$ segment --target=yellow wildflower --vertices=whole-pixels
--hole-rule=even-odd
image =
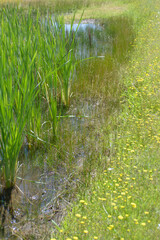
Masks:
[[[123,218],[123,216],[121,215],[117,217],[119,218],[118,219],[122,220]]]
[[[150,213],[146,211],[144,212],[146,215]]]
[[[134,209],[135,208],[138,206],[134,203],[131,203],[131,205]]]
[[[102,201],[106,201],[106,198],[97,198]]]
[[[142,222],[144,223],[141,223],[142,226],[146,226],[146,223]]]
[[[113,206],[117,205],[115,203],[111,203],[112,207]]]

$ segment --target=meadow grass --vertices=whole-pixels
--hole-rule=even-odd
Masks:
[[[83,9],[84,11],[83,19],[105,19],[112,16],[116,16],[120,15],[130,8],[132,8],[132,4],[128,1],[120,0],[122,1],[116,0],[81,0],[83,1],[75,0],[46,0],[48,1],[40,0],[28,0],[24,1],[20,0],[10,0],[6,1],[2,0],[0,2],[4,7],[8,2],[11,5],[17,5],[17,4],[25,8],[29,6],[31,6],[35,8],[40,8],[41,10],[41,14],[47,14],[45,13],[55,14],[68,13],[64,15],[65,21],[66,21],[70,22],[72,19],[75,12],[76,12],[76,14],[75,19],[78,21],[81,17]]]
[[[143,27],[135,28],[139,29],[134,44],[134,52],[128,64],[124,66],[119,73],[122,83],[123,89],[121,95],[121,111],[111,117],[112,121],[111,126],[101,125],[101,131],[106,145],[110,148],[110,153],[108,157],[103,154],[97,154],[97,161],[99,165],[95,172],[90,173],[91,177],[88,184],[80,190],[75,203],[68,209],[68,213],[61,225],[52,235],[52,239],[78,240],[79,239],[143,239],[159,239],[160,230],[159,227],[159,211],[160,207],[159,200],[160,196],[159,187],[159,157],[160,153],[159,148],[160,139],[159,130],[159,103],[159,66],[160,62],[159,45],[160,38],[159,27],[160,18],[159,11],[159,2],[157,1],[148,6],[149,1],[142,1],[140,5],[146,6],[144,17],[143,21],[137,18],[137,22],[143,22]],[[103,132],[109,128],[112,129],[106,140]],[[140,6],[136,6],[136,12],[132,13],[134,18],[140,10]]]

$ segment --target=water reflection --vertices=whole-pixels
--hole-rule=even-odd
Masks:
[[[72,33],[76,32],[75,41],[75,49],[76,58],[78,59],[82,59],[90,57],[103,56],[107,53],[111,53],[111,39],[109,35],[110,34],[106,34],[107,28],[106,26],[101,26],[100,24],[96,23],[83,23],[83,21],[80,25],[76,24],[73,24],[72,28],[70,24],[65,24],[65,28],[66,34],[67,37],[72,29]]]

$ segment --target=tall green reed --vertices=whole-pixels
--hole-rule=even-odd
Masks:
[[[25,11],[16,7],[0,9],[0,100],[0,173],[4,186],[8,188],[15,185],[15,179],[17,167],[18,157],[25,136],[30,146],[39,139],[39,135],[43,135],[42,129],[43,121],[50,121],[52,128],[52,134],[55,139],[57,132],[58,121],[62,106],[69,106],[71,93],[71,87],[76,63],[74,55],[74,40],[75,36],[72,32],[73,20],[71,24],[71,29],[68,37],[66,37],[64,20],[61,16],[55,19],[47,17],[41,17],[39,11],[30,9]]]
[[[61,100],[64,105],[65,106],[69,106],[71,93],[71,85],[73,80],[73,76],[75,68],[75,64],[74,47],[74,40],[75,34],[73,34],[72,29],[74,17],[71,24],[71,26],[70,31],[68,36],[66,39],[66,34],[64,20],[63,18],[60,18],[58,22],[57,20],[54,25],[54,30],[55,28],[54,34],[56,41],[56,55],[58,67],[59,68],[58,73],[58,79],[61,89]]]
[[[25,31],[22,26],[18,21],[15,9],[10,12],[7,10],[2,10],[0,16],[1,19],[0,34],[0,96],[0,150],[1,159],[0,166],[1,164],[0,172],[3,184],[7,188],[11,187],[15,185],[15,178],[17,167],[18,156],[23,142],[23,135],[26,123],[28,121],[36,91],[35,78],[32,69],[37,53],[34,48],[30,49],[31,41],[30,34],[30,30],[32,22],[29,17],[26,26]],[[25,39],[22,32],[25,32]]]
[[[71,88],[73,80],[74,75],[75,67],[77,63],[74,52],[75,44],[75,36],[79,26],[79,24],[75,33],[72,29],[74,21],[74,16],[71,23],[70,30],[68,34],[66,34],[64,18],[62,17],[57,17],[53,18],[51,17],[45,19],[44,23],[47,33],[47,41],[43,42],[42,48],[44,49],[43,53],[46,60],[45,65],[45,69],[51,68],[48,71],[53,73],[48,76],[46,81],[49,87],[53,89],[53,94],[58,102],[68,107],[70,103],[71,92]]]

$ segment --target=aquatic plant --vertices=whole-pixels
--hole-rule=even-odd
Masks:
[[[32,69],[37,53],[34,48],[30,52],[28,55],[30,46],[33,42],[30,41],[29,33],[29,29],[31,25],[31,21],[27,24],[26,38],[24,39],[22,34],[19,34],[18,20],[16,17],[16,13],[13,9],[12,13],[12,17],[10,19],[10,13],[3,9],[0,16],[1,20],[0,53],[0,103],[0,154],[1,158],[0,165],[0,170],[1,180],[6,189],[15,186],[15,180],[17,165],[18,155],[22,145],[23,141],[23,134],[27,121],[29,118],[32,106],[33,101],[35,97],[36,90],[35,79]]]
[[[36,12],[31,9],[26,11],[20,10],[16,7],[12,8],[6,7],[0,11],[0,18],[1,22],[0,29],[0,102],[1,102],[0,109],[0,174],[2,181],[4,187],[9,188],[14,186],[19,152],[23,143],[24,136],[27,135],[29,145],[31,141],[30,137],[39,137],[41,126],[42,107],[47,104],[48,107],[45,111],[49,113],[49,122],[51,120],[53,136],[56,136],[57,128],[57,122],[58,106],[64,105],[69,106],[70,92],[75,63],[73,50],[74,46],[74,34],[72,34],[72,27],[74,19],[71,24],[71,30],[67,39],[65,33],[65,24],[62,17],[54,19],[49,17],[41,18],[38,9]]]
[[[61,101],[64,105],[65,106],[69,106],[70,102],[71,92],[71,88],[73,80],[75,68],[77,62],[75,58],[74,47],[75,49],[75,39],[76,33],[79,27],[82,17],[81,15],[81,18],[75,32],[73,31],[72,30],[75,17],[76,16],[73,16],[69,32],[66,32],[64,18],[62,17],[57,18],[55,22],[53,23],[54,27],[54,35],[56,47],[55,58],[57,59],[56,64],[57,62],[56,70],[57,68],[57,79],[60,85],[61,93]]]

